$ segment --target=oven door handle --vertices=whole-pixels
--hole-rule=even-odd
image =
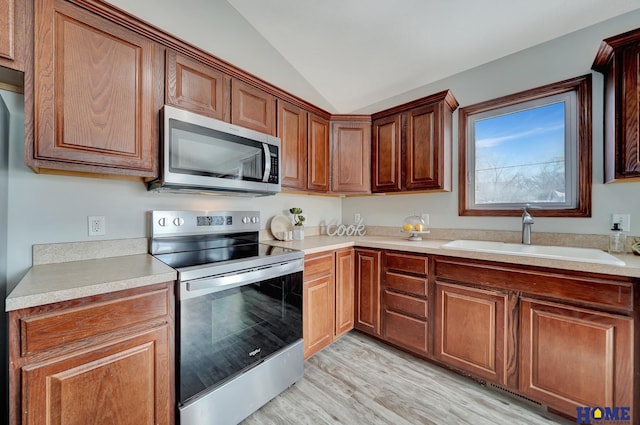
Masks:
[[[279,277],[303,271],[303,261],[302,259],[285,263],[235,272],[223,275],[204,278],[183,282],[180,285],[181,292],[180,299],[186,299],[217,292],[261,281]]]

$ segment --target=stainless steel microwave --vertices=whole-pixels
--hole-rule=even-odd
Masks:
[[[261,196],[272,195],[281,191],[280,174],[280,140],[276,137],[170,106],[165,105],[162,112],[163,132],[159,178],[148,183],[148,190],[167,191],[181,191],[250,196]]]

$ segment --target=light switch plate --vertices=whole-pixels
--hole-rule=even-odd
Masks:
[[[612,214],[612,229],[614,223],[619,223],[621,228],[625,232],[629,232],[631,231],[630,226],[630,214],[620,214],[616,213],[618,214]]]

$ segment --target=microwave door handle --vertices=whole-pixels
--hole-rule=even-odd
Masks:
[[[268,182],[269,177],[271,170],[271,156],[269,148],[269,146],[267,143],[263,143],[262,145],[264,152],[264,173],[263,177],[262,182]]]

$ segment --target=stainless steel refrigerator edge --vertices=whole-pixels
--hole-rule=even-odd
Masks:
[[[6,332],[7,326],[7,314],[5,310],[5,299],[8,292],[8,272],[7,268],[8,256],[8,221],[9,207],[8,202],[9,156],[12,140],[16,140],[17,145],[22,144],[23,130],[18,126],[23,126],[23,95],[16,93],[0,90],[0,291],[2,295],[0,303],[1,308],[0,319],[0,336],[3,348],[0,354],[0,361],[2,365],[0,369],[0,398],[2,402],[0,406],[0,422],[5,424],[8,420],[8,381],[7,377],[8,365],[8,341]]]

